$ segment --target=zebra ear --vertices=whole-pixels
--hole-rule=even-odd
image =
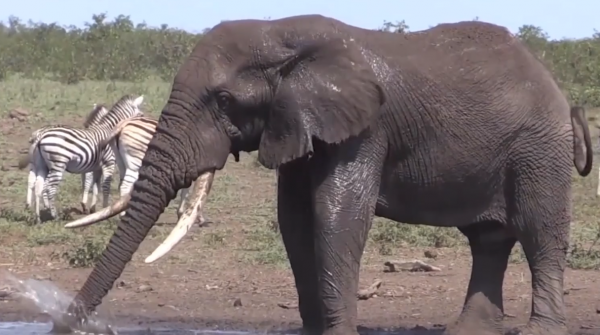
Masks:
[[[143,95],[140,95],[139,97],[134,100],[134,104],[137,108],[138,107],[142,104],[144,98]]]

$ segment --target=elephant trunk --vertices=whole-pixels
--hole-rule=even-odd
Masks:
[[[229,139],[209,116],[206,121],[188,109],[192,105],[173,99],[173,93],[161,116],[155,133],[148,146],[138,178],[131,192],[127,210],[96,265],[69,308],[69,312],[79,320],[83,319],[96,308],[121,274],[125,266],[169,203],[181,188],[189,187],[198,176],[206,172],[212,172],[223,167],[229,154],[230,144]]]

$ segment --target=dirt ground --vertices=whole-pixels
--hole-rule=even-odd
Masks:
[[[138,325],[151,328],[169,326],[202,329],[237,329],[262,331],[299,328],[300,324],[296,306],[296,295],[291,271],[287,269],[257,268],[248,264],[219,262],[215,259],[197,264],[168,264],[144,265],[138,262],[129,265],[115,287],[105,299],[102,307],[121,325]],[[444,268],[439,272],[401,272],[385,273],[373,258],[360,274],[361,287],[367,287],[377,279],[383,281],[376,297],[358,302],[360,326],[368,328],[393,329],[401,328],[431,330],[441,329],[459,313],[470,274],[469,254],[463,252],[457,253],[450,250],[439,250],[439,256],[430,264]],[[597,306],[600,289],[598,272],[567,270],[565,298],[572,334],[600,334],[600,321]],[[509,266],[505,279],[505,309],[507,326],[524,324],[529,316],[531,283],[528,268],[523,264]],[[72,294],[83,284],[90,270],[61,268],[52,264],[41,266],[12,267],[20,278],[32,277],[51,280]],[[26,301],[6,299],[0,306],[0,320],[9,321],[40,319],[35,317]],[[179,248],[192,248],[196,242],[188,238]],[[407,258],[424,258],[419,252],[413,251]],[[140,250],[146,256],[151,248],[146,244]],[[241,299],[241,307],[234,304],[237,299]],[[220,259],[229,257],[219,252]]]
[[[245,155],[239,164],[231,162],[217,175],[206,213],[212,223],[204,227],[195,227],[169,255],[150,265],[142,261],[167,235],[175,222],[174,203],[161,217],[101,306],[101,314],[115,320],[118,325],[138,325],[151,328],[169,325],[197,329],[236,329],[266,331],[299,328],[300,322],[292,273],[288,266],[278,233],[271,228],[274,218],[274,173],[259,166],[253,156]],[[359,284],[363,289],[379,279],[382,283],[374,297],[358,302],[360,326],[370,329],[406,329],[423,330],[423,334],[435,334],[460,313],[470,273],[470,256],[456,230],[413,227],[378,220],[373,229],[362,264]],[[0,190],[0,321],[23,321],[45,319],[28,302],[13,294],[3,295],[2,271],[7,271],[21,278],[36,278],[51,281],[73,296],[83,284],[91,270],[89,261],[99,254],[114,228],[114,221],[78,230],[62,229],[65,221],[49,222],[39,226],[30,225],[30,215],[23,211],[27,171],[16,170],[16,160],[25,147],[31,131],[44,124],[53,123],[81,124],[81,111],[58,120],[27,112],[20,120],[6,112],[0,121]],[[566,274],[565,300],[572,334],[600,334],[600,273],[596,271],[599,257],[590,248],[587,254],[573,260]],[[526,323],[530,312],[530,272],[517,250],[505,276],[504,295],[507,327]],[[582,193],[575,196],[577,214],[573,240],[584,242],[594,240],[597,212],[594,198],[595,182],[585,180],[576,186]],[[70,207],[78,208],[80,192],[79,176],[67,176],[59,191],[58,205],[67,213]],[[386,260],[418,259],[441,269],[433,272],[384,272]],[[583,225],[587,217],[591,225]]]

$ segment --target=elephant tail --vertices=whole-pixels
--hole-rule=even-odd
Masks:
[[[593,151],[591,142],[591,138],[587,121],[584,107],[578,106],[574,106],[570,109],[573,132],[574,164],[580,176],[586,176],[591,172],[593,161]]]

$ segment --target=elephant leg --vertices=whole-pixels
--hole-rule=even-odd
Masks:
[[[324,321],[322,315],[318,289],[315,252],[313,237],[313,217],[310,184],[310,177],[305,167],[306,161],[291,162],[280,168],[281,172],[278,177],[277,210],[277,216],[282,237],[294,276],[299,301],[298,305],[303,324],[303,334],[310,335],[323,333]]]
[[[566,314],[564,300],[564,278],[569,240],[571,216],[571,176],[572,164],[570,158],[563,160],[564,164],[556,157],[552,157],[552,162],[540,162],[547,165],[546,170],[540,169],[541,173],[524,173],[522,178],[517,175],[513,199],[515,203],[510,222],[522,247],[528,262],[532,278],[532,308],[528,324],[523,329],[513,329],[510,334],[535,335],[567,335]]]
[[[311,172],[313,179],[314,195],[313,202],[315,217],[314,237],[317,268],[318,287],[322,313],[325,315],[325,335],[357,335],[357,297],[360,263],[373,217],[379,191],[380,172],[372,159],[364,159],[365,163],[355,162],[337,165],[329,169],[320,164],[315,164]]]
[[[469,335],[473,334],[490,335],[500,335],[504,333],[502,324],[503,314],[503,303],[502,288],[504,276],[508,263],[508,258],[517,238],[510,234],[503,224],[496,222],[481,222],[464,228],[458,228],[468,239],[472,255],[472,271],[462,312],[456,322],[448,326],[444,335]]]

